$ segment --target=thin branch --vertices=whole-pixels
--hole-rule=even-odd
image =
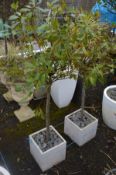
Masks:
[[[82,171],[76,171],[78,172],[74,172],[67,174],[70,175],[75,175],[81,172]]]
[[[100,150],[100,152],[107,156],[112,162],[116,167],[116,162],[106,153],[102,150]]]
[[[91,106],[86,106],[83,108],[92,109],[101,108],[101,106],[93,107],[95,106],[89,107]]]

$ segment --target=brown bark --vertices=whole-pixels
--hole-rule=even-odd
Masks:
[[[46,142],[48,142],[50,137],[50,127],[49,129],[50,123],[50,85],[47,89],[47,93],[46,104]]]
[[[6,36],[4,39],[5,51],[5,56],[7,59],[8,51],[7,40]]]
[[[83,83],[82,91],[81,100],[81,115],[83,119],[84,112],[85,102],[85,94],[86,96],[85,91],[85,84]]]

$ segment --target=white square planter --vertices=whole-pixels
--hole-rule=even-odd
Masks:
[[[45,128],[30,135],[29,136],[30,151],[32,155],[40,167],[42,171],[45,171],[49,169],[55,165],[59,163],[64,160],[65,160],[66,156],[66,142],[61,135],[57,132],[53,126],[50,126],[55,132],[62,140],[62,142],[58,145],[55,146],[44,152],[43,152],[33,138],[34,135],[43,131],[47,129]]]
[[[95,137],[97,129],[98,121],[98,119],[97,119],[90,114],[85,110],[84,111],[86,114],[90,116],[93,120],[92,122],[83,128],[81,128],[76,124],[72,121],[71,121],[69,117],[70,117],[70,115],[77,113],[82,109],[78,109],[80,110],[77,110],[74,112],[70,114],[65,117],[64,128],[64,133],[70,137],[74,142],[80,146],[84,145],[84,144],[90,140]]]

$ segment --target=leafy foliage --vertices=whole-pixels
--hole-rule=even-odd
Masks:
[[[102,81],[105,73],[106,74],[109,68],[110,71],[110,69],[109,65],[113,64],[112,63],[112,60],[109,55],[110,45],[108,33],[108,26],[99,23],[98,21],[98,17],[95,15],[89,13],[85,13],[81,12],[82,13],[76,14],[75,21],[75,28],[76,32],[74,41],[75,45],[75,54],[77,57],[77,66],[79,69],[80,74],[84,81],[86,85],[93,84],[91,85],[95,85],[97,80]]]
[[[41,9],[35,2],[37,1],[30,1],[29,5],[21,9],[14,15],[9,18],[14,21],[13,22],[13,28],[15,32],[18,31],[20,34],[20,40],[25,43],[30,42],[36,40],[40,48],[42,46],[44,50],[44,52],[38,55],[33,55],[32,51],[31,54],[31,59],[27,58],[24,65],[26,66],[24,70],[27,77],[27,83],[29,84],[33,83],[35,87],[39,87],[44,84],[49,85],[54,81],[63,77],[70,76],[70,77],[74,77],[75,75],[74,71],[75,71],[73,62],[76,60],[73,53],[74,52],[73,47],[72,32],[74,24],[73,19],[69,16],[63,13],[68,10],[64,4],[64,3],[59,4],[54,1],[52,3],[48,3],[48,9]],[[45,11],[45,13],[49,11],[50,13],[47,17],[45,22],[38,26],[35,21],[37,17],[36,16],[36,10],[38,10],[44,13]],[[64,23],[61,26],[61,21],[59,20],[59,16],[61,20],[62,18]],[[47,46],[49,43],[50,47],[48,49]],[[22,24],[22,18],[24,19]],[[31,25],[31,24],[35,24],[36,25]],[[20,16],[21,18],[18,17]],[[39,24],[41,23],[40,21]]]
[[[12,4],[12,8],[14,9],[15,13],[9,18],[12,24],[12,31],[13,35],[18,35],[18,37],[21,43],[23,43],[23,44],[28,42],[28,43],[33,41],[33,39],[37,41],[38,45],[39,43],[39,38],[37,33],[37,29],[40,24],[43,23],[44,14],[45,14],[49,11],[46,9],[42,9],[40,6],[40,5],[42,1],[40,0],[38,1],[34,0],[30,0],[28,4],[24,7],[20,9],[19,10],[19,6],[17,2]]]
[[[14,66],[14,71],[16,71],[16,75],[23,76],[22,80],[24,80],[27,86],[32,88],[33,87],[38,88],[45,85],[47,89],[46,118],[46,125],[49,129],[49,124],[48,117],[49,119],[50,95],[50,88],[53,81],[66,77],[75,78],[75,71],[79,71],[82,78],[85,86],[91,85],[95,85],[97,80],[102,81],[106,73],[111,69],[112,65],[112,60],[109,55],[110,45],[109,39],[107,31],[108,27],[99,23],[98,20],[98,16],[85,12],[81,11],[77,11],[76,9],[71,10],[65,5],[64,1],[53,1],[47,4],[48,5],[47,9],[43,9],[39,6],[42,1],[37,2],[34,0],[30,0],[29,4],[22,9],[18,9],[18,4],[11,6],[15,9],[15,14],[10,17],[12,24],[13,33],[18,35],[18,38],[20,42],[21,48],[26,48],[29,54],[25,57],[23,54],[21,59],[13,59],[12,64],[8,64],[8,71],[12,76],[12,66]],[[40,53],[35,55],[30,47],[35,40],[39,47],[44,50]],[[45,14],[46,18],[43,17]],[[42,19],[40,14],[42,14]],[[18,71],[21,73],[19,75]],[[14,77],[14,79],[19,77]],[[27,44],[30,43],[30,45]]]
[[[75,76],[75,67],[73,62],[76,58],[74,56],[73,51],[72,29],[74,25],[72,17],[64,14],[67,9],[63,2],[60,4],[55,1],[48,3],[48,10],[40,8],[35,0],[31,0],[29,4],[23,8],[18,11],[16,11],[14,15],[9,18],[12,22],[13,34],[18,34],[19,41],[24,47],[28,47],[29,57],[24,58],[22,64],[16,69],[23,69],[24,76],[28,86],[38,88],[45,85],[47,89],[46,112],[46,126],[49,134],[49,119],[50,97],[50,89],[52,82],[56,80],[66,76],[73,77]],[[32,41],[36,41],[39,47],[43,47],[43,52],[39,54],[35,55],[32,50],[29,49],[27,43],[32,43]],[[48,13],[45,20],[41,21],[41,19],[38,15],[37,11],[45,14]],[[59,16],[63,21],[63,23],[59,20]],[[50,47],[47,47],[49,43]]]

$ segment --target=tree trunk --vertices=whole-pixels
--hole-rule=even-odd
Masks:
[[[4,39],[5,51],[5,56],[7,59],[8,52],[7,39],[5,35]]]
[[[47,93],[46,106],[46,142],[48,142],[50,137],[50,127],[49,129],[50,121],[50,85],[47,89]]]
[[[82,119],[84,114],[85,101],[85,84],[84,82],[82,88],[81,101],[81,113]]]

